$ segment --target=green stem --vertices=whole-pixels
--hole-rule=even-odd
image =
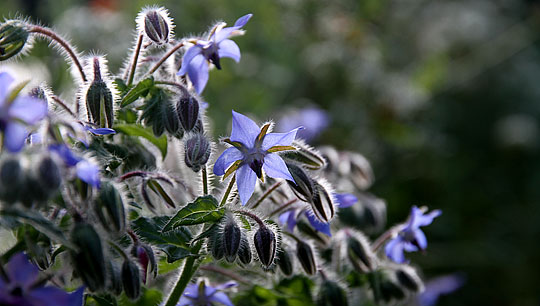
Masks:
[[[137,68],[138,59],[140,52],[142,44],[143,39],[143,35],[141,34],[140,33],[137,43],[135,51],[134,49],[134,54],[131,66],[129,77],[127,81],[127,86],[129,86],[132,84],[134,77],[136,68]]]
[[[202,168],[202,174],[203,190],[203,194],[206,195],[208,194],[208,179],[206,166],[205,164]]]
[[[233,187],[236,180],[236,175],[233,175],[233,176],[229,183],[226,191],[221,201],[220,206],[223,206],[226,202]]]
[[[197,256],[189,256],[186,260],[181,274],[176,284],[170,294],[164,306],[173,306],[177,304],[183,292],[197,270],[200,264],[200,261],[197,261]],[[202,246],[202,240],[196,244],[192,250],[192,252],[197,254],[200,250]]]
[[[270,194],[280,186],[282,182],[280,181],[279,181],[274,184],[267,190],[265,192],[254,204],[252,207],[252,209],[254,209],[258,207]]]
[[[152,68],[148,71],[146,75],[150,75],[156,71],[171,55],[179,49],[184,46],[184,42],[180,42],[180,43],[176,45],[167,52]]]
[[[288,201],[273,211],[269,214],[269,217],[271,217],[287,208],[288,207],[293,204],[299,199],[295,198]]]

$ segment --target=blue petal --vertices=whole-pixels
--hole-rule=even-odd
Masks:
[[[241,59],[241,55],[240,50],[237,44],[233,41],[229,39],[222,40],[219,44],[218,54],[220,58],[224,57],[228,57],[233,59],[234,60],[238,63]]]
[[[317,219],[313,214],[306,212],[305,213],[305,214],[309,222],[315,230],[316,230],[330,237],[332,236],[331,233],[330,224],[328,223],[322,222]]]
[[[197,93],[201,94],[205,87],[208,81],[209,77],[208,68],[208,64],[205,57],[201,54],[194,57],[189,64],[187,68],[187,73]]]
[[[12,117],[17,118],[31,125],[44,118],[47,114],[47,103],[42,100],[30,97],[18,97],[13,103],[9,109],[9,115]]]
[[[31,263],[28,258],[25,254],[21,252],[16,254],[11,257],[9,261],[6,265],[6,272],[9,278],[11,283],[15,283],[19,285],[23,286],[23,289],[27,289],[34,284],[38,277],[38,268]]]
[[[400,237],[399,236],[389,241],[385,248],[385,252],[388,258],[392,260],[397,263],[404,263],[406,262],[403,250],[404,246],[404,244]]]
[[[114,129],[108,128],[91,128],[87,126],[86,125],[85,129],[95,135],[105,135],[116,134],[116,132]]]
[[[264,160],[263,169],[267,175],[273,178],[281,178],[286,179],[290,181],[295,182],[282,158],[278,154],[270,153],[265,156]]]
[[[209,300],[211,301],[220,303],[227,306],[234,306],[229,298],[225,293],[221,292],[217,292],[211,296]]]
[[[182,64],[181,68],[178,72],[177,75],[181,76],[186,74],[188,72],[188,68],[192,60],[198,55],[202,54],[202,49],[199,45],[195,45],[191,47],[190,47],[184,55],[182,60]]]
[[[342,193],[344,194],[334,194],[336,200],[338,204],[339,208],[346,208],[351,206],[358,202],[358,198],[352,194],[346,193]]]
[[[233,109],[232,114],[233,119],[232,124],[232,128],[230,140],[234,142],[239,142],[248,148],[253,148],[256,139],[260,132],[260,129],[256,123],[252,120],[246,116],[236,112]]]
[[[286,224],[289,232],[293,232],[295,227],[297,223],[296,215],[296,211],[294,208],[283,213],[279,216],[279,220],[281,224]]]
[[[187,286],[183,293],[184,296],[191,298],[197,298],[198,296],[199,291],[198,287],[200,287],[196,284],[191,284]]]
[[[236,148],[234,147],[230,147],[223,152],[216,161],[213,170],[214,174],[220,176],[224,175],[226,171],[234,162],[243,158],[243,154]]]
[[[0,72],[0,107],[3,105],[8,94],[9,88],[14,79],[10,74],[6,72],[2,72],[1,74]]]
[[[238,283],[234,281],[228,281],[228,282],[215,286],[216,289],[220,290],[224,290],[229,288],[238,286]]]
[[[414,234],[416,241],[422,250],[427,248],[427,239],[425,235],[422,230],[418,229],[414,231]]]
[[[425,283],[425,290],[419,295],[418,299],[420,306],[435,306],[440,295],[448,294],[453,292],[463,286],[465,282],[465,277],[458,273],[455,274],[447,275],[435,278],[430,280]]]
[[[422,210],[415,206],[414,205],[411,209],[411,219],[409,223],[411,228],[415,229],[421,226],[426,226],[432,223],[433,219],[438,216],[442,214],[442,211],[438,210],[435,210],[428,214],[424,215],[424,213]]]
[[[14,121],[10,121],[7,125],[4,132],[4,144],[8,151],[14,153],[20,151],[24,145],[26,139],[28,135],[28,131],[24,125],[18,122]]]
[[[100,181],[99,170],[97,166],[85,160],[81,160],[77,165],[77,176],[83,181],[92,186],[99,188],[100,186]]]
[[[247,23],[253,15],[254,14],[247,14],[241,17],[235,22],[234,27],[241,28],[247,24]]]
[[[66,165],[70,167],[77,165],[82,159],[74,154],[66,145],[54,144],[56,145],[51,145],[49,146],[49,150],[58,154],[63,160]]]
[[[286,133],[269,133],[264,137],[262,145],[262,149],[265,151],[275,146],[290,146],[294,140],[298,131],[298,130],[303,129],[303,127],[299,127],[297,128],[292,130]]]
[[[83,302],[83,297],[84,287],[79,288],[78,290],[70,294],[58,288],[52,287],[44,287],[40,288],[37,288],[31,291],[28,295],[28,300],[32,302],[32,305],[37,306],[46,306],[50,305],[61,306],[81,306]]]
[[[237,187],[240,198],[243,206],[248,202],[252,195],[254,191],[257,177],[254,171],[247,165],[242,165],[237,171],[237,178],[236,176],[237,183]]]

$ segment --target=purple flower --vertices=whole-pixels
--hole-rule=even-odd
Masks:
[[[224,292],[220,291],[237,285],[237,282],[231,281],[214,287],[207,285],[204,280],[196,284],[191,284],[187,286],[182,295],[177,305],[178,306],[186,306],[190,305],[194,306],[205,305],[213,305],[212,303],[216,302],[228,306],[233,306],[232,302]]]
[[[408,223],[403,225],[402,226],[397,236],[388,242],[385,248],[385,251],[388,258],[398,263],[405,263],[406,261],[404,254],[404,251],[411,252],[420,250],[424,250],[427,246],[427,240],[425,235],[420,228],[422,226],[426,226],[432,223],[433,219],[443,213],[439,210],[435,210],[428,214],[424,214],[424,211],[413,205]]]
[[[26,97],[17,96],[14,100],[10,100],[8,89],[14,80],[8,73],[2,72],[0,75],[0,130],[3,134],[3,144],[9,152],[19,152],[22,148],[29,133],[27,126],[35,124],[47,115],[47,104],[43,101],[32,97],[24,96]]]
[[[100,188],[100,181],[99,170],[98,166],[78,156],[71,151],[66,145],[62,144],[56,144],[48,146],[50,151],[56,153],[64,162],[67,167],[75,167],[76,169],[77,177],[88,184],[95,187]]]
[[[240,30],[249,20],[253,14],[247,14],[237,20],[233,27],[228,27],[218,26],[210,37],[208,41],[202,40],[198,40],[194,46],[190,47],[184,55],[181,68],[177,74],[181,76],[187,73],[198,94],[202,92],[208,80],[208,61],[215,65],[217,69],[221,69],[220,58],[225,57],[231,58],[239,63],[241,57],[240,50],[237,44],[228,38],[236,31]]]
[[[260,129],[254,121],[243,115],[232,111],[233,119],[231,137],[225,141],[233,145],[222,153],[215,163],[213,171],[217,176],[228,175],[237,170],[236,177],[238,190],[242,204],[245,205],[250,198],[254,191],[257,178],[263,179],[263,169],[267,176],[274,178],[282,178],[295,182],[282,158],[273,152],[295,149],[291,145],[295,137],[297,132],[301,127],[286,133],[267,133],[271,124],[267,124]]]
[[[341,194],[337,194],[338,193],[334,194],[334,196],[335,199],[338,204],[339,208],[346,208],[351,206],[358,202],[358,198],[352,194],[345,193]]]
[[[431,306],[436,305],[438,299],[440,295],[444,295],[449,294],[455,291],[464,285],[465,281],[465,276],[459,273],[455,273],[457,274],[452,274],[438,277],[430,280],[425,284],[425,289],[418,297],[419,305],[426,306]]]
[[[50,286],[46,287],[39,286],[38,268],[32,264],[24,253],[17,253],[11,257],[10,261],[4,266],[5,275],[0,276],[0,304],[10,306],[46,306],[50,305],[65,306],[73,306],[82,305],[84,288],[82,287],[70,294],[58,288]]]
[[[330,120],[326,111],[316,107],[308,107],[302,109],[294,110],[287,113],[278,121],[277,125],[280,129],[287,130],[295,126],[303,126],[307,128],[298,133],[298,138],[303,138],[308,142],[314,139],[329,126]]]
[[[315,230],[320,232],[330,237],[332,236],[331,233],[330,224],[321,221],[312,213],[307,212],[309,211],[303,211],[304,214],[311,225]],[[298,213],[297,209],[291,209],[279,215],[279,222],[282,224],[286,224],[289,232],[293,232],[295,227],[297,223]]]

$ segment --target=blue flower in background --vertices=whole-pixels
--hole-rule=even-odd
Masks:
[[[236,286],[238,286],[236,282],[232,281],[213,287],[209,285],[206,285],[205,281],[202,281],[197,284],[191,284],[187,286],[182,295],[177,305],[178,306],[190,306],[212,305],[216,302],[228,306],[234,306],[229,298],[222,290]]]
[[[331,233],[330,224],[321,221],[312,213],[307,212],[309,211],[304,211],[303,213],[311,225],[315,230],[324,234],[330,237],[332,236]],[[298,215],[299,213],[297,209],[291,209],[279,215],[279,222],[282,224],[286,224],[289,232],[293,232],[297,222]]]
[[[424,214],[424,211],[413,205],[408,223],[402,226],[397,236],[389,241],[385,248],[385,252],[388,258],[398,263],[405,263],[406,261],[404,254],[404,251],[411,252],[423,250],[427,247],[427,240],[425,235],[420,228],[422,226],[426,226],[432,223],[433,219],[443,213],[439,210],[435,210],[428,214]]]
[[[231,137],[226,141],[234,146],[225,150],[219,157],[215,163],[213,171],[217,176],[228,175],[237,170],[236,176],[238,192],[243,206],[247,203],[254,191],[257,178],[262,179],[263,175],[262,169],[269,176],[273,178],[281,178],[294,181],[283,159],[275,152],[294,149],[291,145],[300,127],[286,133],[267,133],[271,124],[267,124],[261,128],[253,121],[247,117],[232,110],[233,121],[232,126]]]
[[[77,306],[82,305],[84,288],[82,287],[70,294],[58,288],[49,286],[43,287],[38,285],[38,268],[32,264],[24,253],[17,253],[11,257],[8,263],[4,266],[5,275],[0,275],[0,305],[15,306],[47,306],[51,305],[60,306]]]
[[[49,146],[49,150],[57,154],[64,162],[67,167],[75,167],[76,169],[77,177],[88,184],[95,187],[100,188],[100,174],[98,166],[78,156],[71,151],[66,145],[62,144],[55,144]]]
[[[47,105],[45,101],[31,97],[25,96],[17,96],[13,101],[9,100],[9,93],[8,89],[14,80],[8,73],[2,72],[0,75],[0,130],[3,134],[3,144],[8,151],[15,153],[21,150],[29,133],[27,126],[33,125],[43,118],[47,115]]]
[[[298,138],[301,138],[309,142],[314,139],[330,125],[330,119],[328,113],[324,110],[317,107],[308,107],[303,109],[293,110],[285,113],[277,123],[277,125],[280,129],[287,130],[292,128],[295,126],[303,126],[306,128],[298,133]]]
[[[334,197],[337,203],[339,208],[346,208],[351,206],[358,202],[358,198],[352,194],[345,193],[341,194],[336,194],[338,193],[334,194]]]
[[[466,280],[464,275],[460,273],[457,273],[438,277],[430,280],[425,283],[425,289],[422,293],[418,295],[418,299],[419,305],[424,306],[432,306],[436,305],[438,300],[441,295],[446,295],[451,293],[457,290],[464,285]]]
[[[208,70],[208,62],[214,64],[217,69],[221,69],[220,58],[225,57],[231,58],[239,63],[241,57],[240,50],[237,44],[228,38],[234,32],[241,29],[249,20],[253,14],[247,14],[237,20],[233,27],[228,27],[218,26],[215,31],[210,37],[208,41],[198,40],[196,44],[188,49],[183,58],[182,65],[177,75],[181,76],[187,73],[197,92],[199,94],[203,91],[207,83],[209,77]]]

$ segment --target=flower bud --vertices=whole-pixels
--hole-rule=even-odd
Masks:
[[[236,258],[237,254],[239,250],[241,239],[241,232],[240,228],[236,223],[233,216],[227,216],[225,219],[225,224],[223,228],[223,245],[225,257],[227,261],[232,263]]]
[[[321,286],[317,303],[317,306],[347,306],[348,304],[347,295],[344,289],[335,282],[330,280],[324,280]]]
[[[88,115],[88,120],[101,127],[106,127],[111,128],[113,125],[114,116],[113,107],[113,96],[112,92],[108,87],[107,83],[103,80],[101,72],[100,62],[98,57],[93,57],[93,64],[94,78],[86,93],[86,104]]]
[[[142,283],[146,284],[147,280],[148,270],[150,264],[150,272],[153,272],[154,279],[157,275],[157,262],[153,250],[149,245],[137,243],[131,248],[131,254],[138,259],[139,263],[143,269]]]
[[[106,277],[106,270],[105,261],[101,239],[91,224],[77,222],[74,227],[71,233],[71,241],[78,249],[70,251],[75,270],[91,291],[98,291],[104,288]]]
[[[221,236],[217,230],[215,230],[208,240],[208,242],[207,246],[209,251],[216,260],[220,260],[224,255],[224,248],[223,248]]]
[[[318,170],[323,169],[326,165],[324,158],[314,149],[300,140],[294,140],[293,145],[299,149],[295,150],[284,151],[281,155],[284,158],[300,164],[304,167],[309,170]]]
[[[28,41],[29,33],[25,24],[18,20],[9,20],[0,25],[0,61],[6,60],[20,53]]]
[[[368,243],[366,239],[358,233],[357,237],[351,235],[347,235],[347,254],[350,261],[353,266],[357,271],[362,272],[367,272],[372,271],[375,267],[374,256]]]
[[[211,151],[210,143],[204,135],[199,133],[194,133],[185,143],[185,164],[195,172],[198,172],[202,166],[206,164],[209,158]]]
[[[292,275],[293,271],[293,261],[289,253],[286,249],[282,248],[277,252],[276,262],[278,265],[281,271],[287,276],[288,276]]]
[[[129,259],[126,259],[123,264],[121,272],[122,282],[125,294],[128,298],[132,300],[137,299],[140,295],[141,287],[140,272],[139,268],[136,263]]]
[[[415,292],[420,292],[423,288],[423,284],[420,278],[414,269],[409,267],[403,267],[405,268],[400,268],[395,272],[396,274],[397,281],[404,287],[409,290]]]
[[[185,131],[191,131],[195,126],[198,120],[199,114],[199,104],[197,100],[192,96],[187,97],[181,97],[177,104],[177,109],[178,115],[180,119],[181,124]]]
[[[122,293],[123,289],[122,282],[121,272],[119,267],[111,261],[109,259],[108,264],[108,269],[109,283],[107,287],[107,291],[111,292],[113,295],[118,296]]]
[[[24,172],[18,160],[14,159],[6,159],[1,162],[0,167],[0,198],[6,202],[11,203],[16,202],[19,196],[24,178]]]
[[[146,11],[144,17],[144,33],[148,39],[157,44],[157,45],[161,45],[169,42],[169,37],[171,34],[170,23],[170,19],[166,10],[162,8],[152,9]]]
[[[21,186],[21,191],[19,194],[19,199],[21,203],[25,206],[30,208],[37,202],[42,203],[46,201],[49,196],[49,192],[40,184],[40,180],[35,176],[38,174],[33,171],[27,171]]]
[[[104,228],[109,231],[124,232],[126,220],[125,213],[124,204],[121,196],[112,183],[108,182],[104,182],[101,186],[95,205],[95,211]]]
[[[183,134],[183,131],[180,124],[180,120],[178,114],[174,108],[173,104],[168,101],[165,102],[167,103],[163,103],[163,111],[162,111],[164,126],[168,133],[178,138],[182,138]]]
[[[248,239],[245,233],[243,231],[241,234],[241,240],[239,249],[238,254],[238,259],[239,257],[241,263],[245,264],[249,264],[252,260],[252,256],[251,247]]]
[[[255,246],[259,259],[261,263],[265,268],[269,268],[272,264],[275,256],[277,243],[275,235],[273,231],[269,228],[265,226],[261,226],[257,231],[254,236],[254,242]]]
[[[373,171],[369,162],[363,155],[356,153],[350,153],[349,157],[350,161],[350,178],[356,187],[361,190],[365,190],[371,186],[375,180],[374,176]]]
[[[392,279],[383,276],[382,280],[380,284],[380,292],[384,301],[389,302],[393,299],[401,300],[405,298],[405,291],[397,284]]]
[[[334,217],[335,211],[334,204],[331,197],[328,192],[320,183],[314,182],[315,193],[310,203],[315,214],[317,218],[323,222],[328,223]]]
[[[298,260],[302,266],[305,272],[310,275],[315,275],[317,271],[317,265],[315,261],[315,257],[312,249],[310,245],[306,243],[301,241],[297,241],[297,245],[296,254]]]
[[[358,204],[345,208],[341,208],[338,213],[340,221],[347,225],[360,230],[368,234],[378,233],[383,229],[386,223],[386,204],[384,200],[367,193],[357,194],[358,198]]]
[[[40,161],[38,168],[38,177],[39,177],[38,181],[42,189],[49,195],[57,191],[60,186],[62,179],[60,169],[58,166],[50,156],[46,156]]]
[[[301,167],[296,165],[292,163],[286,163],[288,169],[293,178],[296,183],[291,181],[287,180],[287,182],[293,191],[299,199],[306,202],[310,202],[314,195],[314,182]]]

